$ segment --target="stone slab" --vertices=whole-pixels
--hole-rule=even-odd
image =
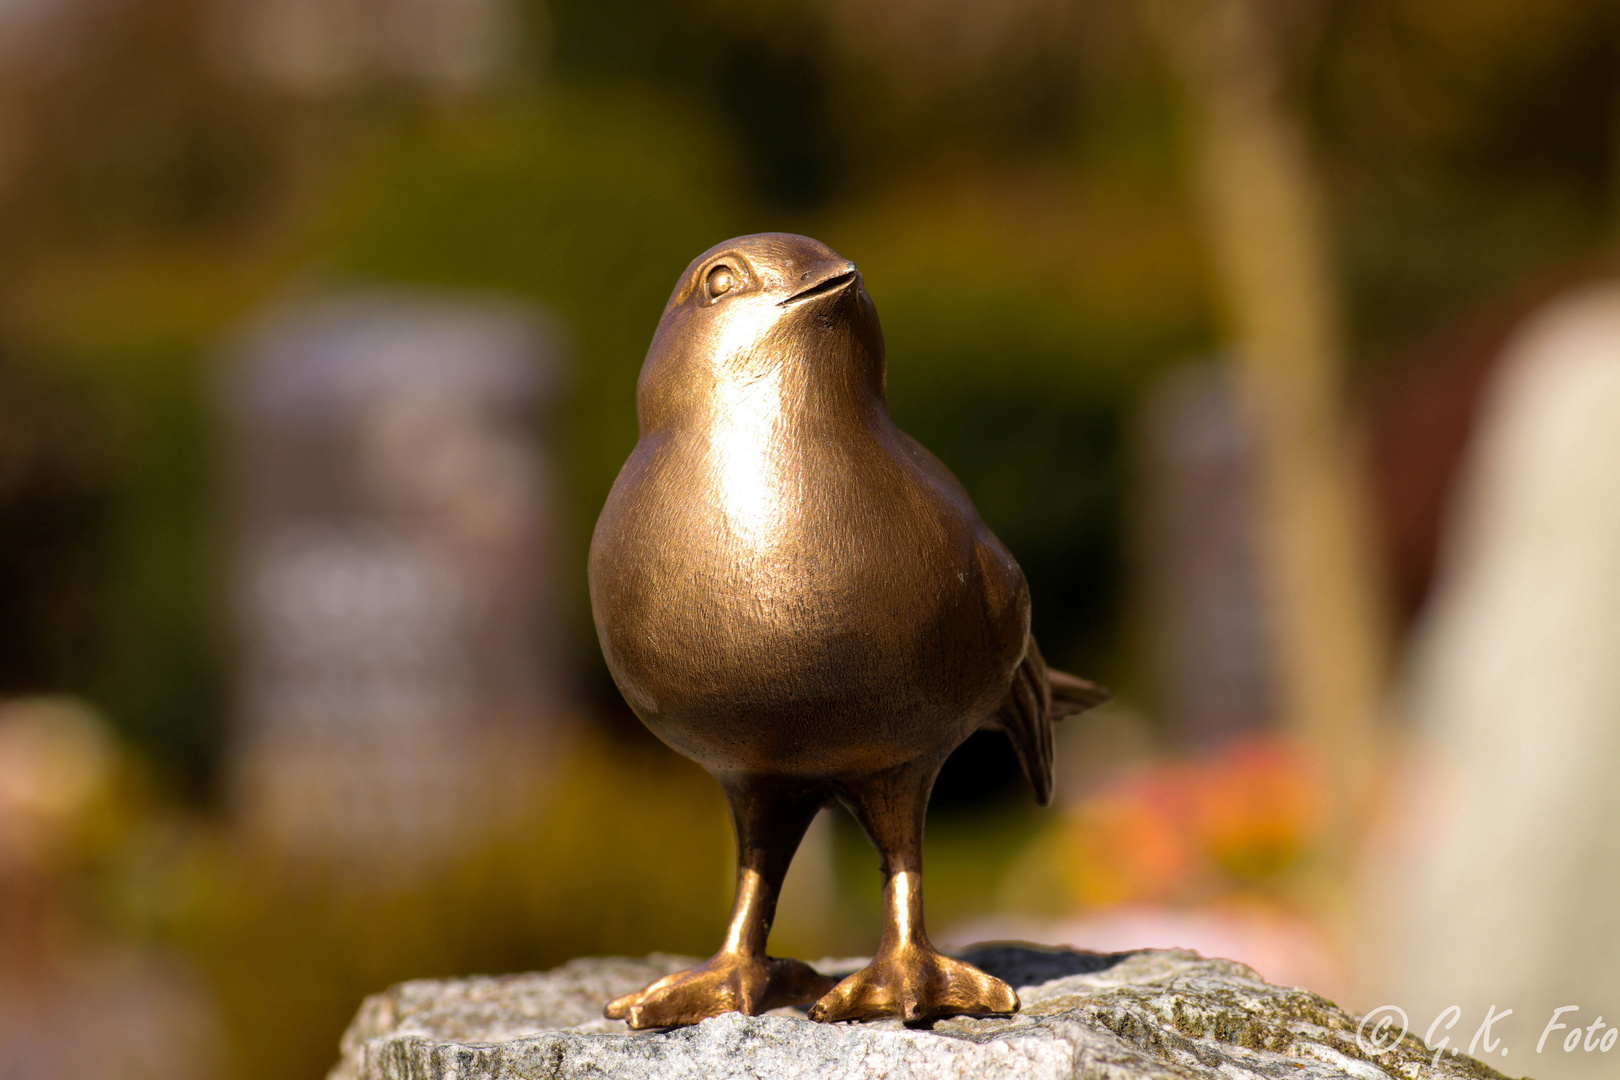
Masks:
[[[965,1080],[1338,1080],[1484,1080],[1502,1075],[1467,1056],[1433,1057],[1414,1035],[1378,1055],[1357,1044],[1357,1019],[1309,991],[1270,985],[1244,965],[1175,949],[1103,954],[1018,945],[987,945],[958,954],[1013,984],[1022,999],[1021,1013],[1005,1019],[957,1018],[911,1029],[896,1021],[833,1025],[813,1023],[797,1010],[781,1009],[756,1018],[730,1013],[681,1030],[634,1032],[601,1016],[603,1002],[696,962],[693,958],[658,954],[644,958],[581,958],[545,973],[406,982],[367,999],[342,1040],[342,1058],[328,1080],[688,1080],[849,1080],[961,1078]],[[820,962],[827,973],[854,971],[860,960]]]

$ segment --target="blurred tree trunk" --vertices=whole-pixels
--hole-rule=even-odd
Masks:
[[[1370,555],[1358,457],[1353,453],[1342,397],[1344,343],[1333,275],[1317,210],[1317,188],[1300,126],[1281,101],[1281,65],[1260,0],[1149,0],[1156,31],[1192,105],[1193,137],[1210,251],[1236,341],[1233,360],[1256,433],[1260,456],[1263,576],[1277,667],[1280,716],[1308,755],[1324,789],[1324,867],[1332,884],[1346,870],[1358,818],[1371,792],[1387,645],[1382,606]]]

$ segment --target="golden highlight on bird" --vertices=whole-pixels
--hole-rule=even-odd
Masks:
[[[590,598],[604,658],[626,700],[651,731],[714,775],[730,801],[739,859],[736,899],[724,942],[711,960],[607,1004],[606,1014],[640,1028],[686,1025],[720,1013],[805,1005],[819,1021],[1007,1014],[1019,1007],[1007,984],[934,948],[923,927],[923,820],[933,783],[946,757],[977,729],[1005,731],[1042,805],[1052,798],[1053,721],[1107,701],[1106,689],[1046,667],[1030,631],[1030,602],[1024,575],[945,466],[893,423],[886,408],[884,343],[876,311],[855,265],[814,239],[788,234],[761,234],[729,240],[697,258],[680,278],[659,324],[637,383],[638,443],[618,476],[595,528],[589,559]],[[835,800],[853,812],[879,852],[884,882],[885,928],[869,966],[837,982],[799,961],[768,957],[766,944],[786,869],[814,815]]]

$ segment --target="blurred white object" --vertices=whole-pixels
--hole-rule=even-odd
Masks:
[[[1547,1052],[1526,1060],[1556,1006],[1580,1006],[1560,1019],[1572,1027],[1620,1019],[1620,639],[1620,283],[1609,283],[1564,298],[1535,317],[1508,346],[1486,404],[1438,586],[1410,656],[1407,711],[1417,730],[1419,762],[1392,828],[1401,839],[1378,852],[1363,942],[1372,953],[1359,1007],[1398,1003],[1420,1028],[1455,1004],[1469,1033],[1491,1006],[1515,1011],[1494,1030],[1508,1039],[1515,1057],[1492,1065],[1545,1078],[1615,1075],[1616,1059],[1599,1051]]]

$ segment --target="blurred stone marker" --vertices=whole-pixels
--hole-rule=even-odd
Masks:
[[[1205,363],[1180,366],[1158,382],[1149,394],[1142,425],[1141,559],[1150,646],[1161,715],[1180,742],[1199,750],[1214,750],[1234,738],[1272,729],[1276,721],[1276,673],[1261,570],[1257,438],[1228,363]]]
[[[234,509],[233,592],[239,679],[232,780],[239,811],[251,829],[299,853],[351,862],[430,865],[468,835],[520,807],[563,704],[563,644],[555,580],[554,479],[540,436],[560,363],[556,337],[536,312],[510,304],[429,295],[367,293],[337,296],[277,310],[256,322],[235,344],[225,393],[232,448],[229,482]]]

